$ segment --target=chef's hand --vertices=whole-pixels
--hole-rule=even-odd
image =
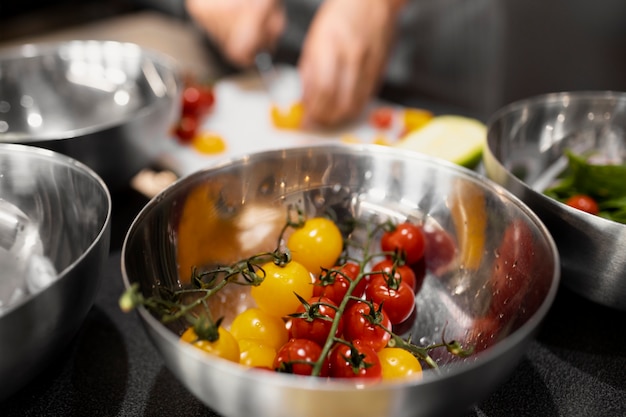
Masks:
[[[308,123],[324,125],[335,125],[356,117],[377,89],[392,44],[397,17],[405,0],[326,0],[322,4],[313,20],[303,46],[302,54],[299,63],[299,69],[302,81],[305,116]]]
[[[247,67],[253,64],[256,53],[264,49],[272,48],[283,30],[286,22],[284,9],[281,0],[186,0],[186,7],[189,14],[209,35],[228,59],[234,64],[243,67]]]

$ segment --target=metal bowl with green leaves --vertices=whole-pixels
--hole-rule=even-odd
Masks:
[[[509,104],[494,114],[488,125],[487,146],[484,153],[484,165],[487,176],[521,198],[546,224],[558,245],[563,271],[563,284],[584,297],[609,307],[626,309],[626,253],[624,246],[626,233],[626,93],[606,91],[556,93],[533,97]],[[594,210],[583,211],[582,201],[572,201],[587,196],[597,205]]]

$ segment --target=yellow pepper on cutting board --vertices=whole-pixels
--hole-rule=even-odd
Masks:
[[[484,253],[485,242],[486,236],[485,235],[487,220],[484,191],[474,183],[467,181],[460,181],[455,184],[449,200],[451,215],[454,223],[460,254],[460,263],[463,268],[470,270],[477,270],[480,266]]]

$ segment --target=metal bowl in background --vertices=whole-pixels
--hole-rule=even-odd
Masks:
[[[94,169],[105,181],[111,189],[126,185],[133,175],[150,164],[161,150],[180,105],[181,82],[177,67],[170,58],[154,51],[147,50],[135,44],[109,41],[79,40],[55,43],[27,44],[0,51],[0,141],[44,147],[79,160]]]
[[[542,192],[546,185],[544,178],[554,178],[559,171],[549,172],[559,167],[565,149],[580,145],[582,140],[595,147],[608,136],[624,145],[626,140],[626,93],[614,92],[591,91],[587,92],[562,92],[533,97],[510,104],[496,112],[489,122],[487,144],[484,154],[484,163],[486,175],[515,194],[539,215],[550,231],[558,245],[563,273],[563,284],[577,293],[593,301],[613,308],[626,309],[626,225],[612,221],[577,210],[546,196]]]
[[[73,338],[93,304],[100,282],[100,271],[108,255],[110,242],[111,199],[107,186],[95,172],[83,164],[66,156],[42,148],[13,144],[0,144],[0,401],[19,390],[54,360]]]
[[[460,414],[498,388],[518,363],[555,297],[560,272],[557,249],[547,230],[533,212],[510,193],[472,171],[424,156],[381,147],[331,145],[262,152],[234,159],[180,179],[150,201],[131,225],[122,248],[122,273],[126,288],[138,283],[145,296],[157,294],[161,285],[171,289],[181,289],[193,266],[229,263],[273,248],[285,220],[287,205],[295,204],[312,216],[332,210],[341,222],[356,218],[368,222],[380,222],[388,218],[421,222],[428,231],[427,247],[435,243],[436,231],[446,230],[459,246],[450,262],[438,265],[426,252],[427,275],[416,299],[418,314],[409,330],[414,340],[428,343],[441,340],[443,328],[447,337],[475,347],[477,354],[465,359],[439,354],[441,374],[426,371],[423,380],[358,387],[350,383],[251,370],[206,354],[178,340],[184,324],[164,325],[144,307],[138,311],[147,332],[169,368],[195,396],[223,416],[285,417],[332,416],[384,417],[450,415]],[[480,247],[468,261],[466,249]],[[224,324],[233,318],[226,312]]]

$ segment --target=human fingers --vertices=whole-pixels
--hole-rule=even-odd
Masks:
[[[207,33],[215,42],[228,60],[239,66],[249,66],[253,63],[254,57],[259,50],[271,47],[277,40],[284,27],[285,21],[285,13],[280,0],[186,0],[186,6],[190,15]]]
[[[335,124],[355,118],[360,112],[377,89],[390,47],[396,15],[390,4],[379,0],[327,0],[320,9],[311,26],[305,43],[300,65],[305,91],[304,101],[307,117],[319,124]],[[373,9],[376,13],[370,13]]]

